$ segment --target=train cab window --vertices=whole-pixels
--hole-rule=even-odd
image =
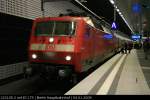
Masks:
[[[56,21],[55,34],[56,35],[73,35],[75,32],[75,22],[67,22],[63,21],[65,22],[59,21],[57,23]]]
[[[36,25],[35,31],[35,35],[40,36],[38,35],[42,36],[40,35],[45,36],[46,36],[53,32],[53,30],[54,22],[50,21],[52,22],[38,22]]]
[[[38,22],[36,25],[35,31],[35,35],[39,36],[40,34],[40,36],[43,35],[41,36],[45,35],[43,36],[58,35],[74,35],[75,31],[75,22],[63,21],[49,21],[47,22]]]

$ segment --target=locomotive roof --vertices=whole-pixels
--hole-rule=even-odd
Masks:
[[[70,16],[63,16],[59,17],[47,17],[36,18],[35,20],[50,19],[51,18],[51,19],[56,18],[68,18],[66,17],[70,18],[79,19],[77,18],[82,18],[85,22],[93,27],[95,27],[95,26],[91,18],[89,17],[78,17],[72,16],[74,17]]]
[[[94,21],[96,20],[91,19],[90,17],[80,16],[60,16],[62,17],[58,16],[60,17],[44,17],[34,19],[36,20],[44,20],[48,19],[46,20],[58,18],[63,19],[68,19],[66,18],[70,19],[68,18],[72,19],[70,18],[77,19],[82,19],[88,24],[93,27],[96,27],[93,21]],[[104,32],[109,33],[111,34],[112,32],[110,28],[108,28],[110,27],[105,24],[99,23],[102,28]],[[131,40],[126,37],[127,36],[122,36],[118,34],[114,34],[115,36],[121,39],[130,41]],[[118,33],[119,32],[120,34],[120,31],[116,32]],[[97,22],[98,21],[96,21],[96,22]]]

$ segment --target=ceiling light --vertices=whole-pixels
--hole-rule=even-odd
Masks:
[[[80,2],[84,3],[88,2],[85,0],[80,0]]]
[[[117,9],[116,8],[117,12],[118,12],[121,10]]]
[[[110,4],[114,4],[114,1],[112,0],[108,0],[112,3]]]

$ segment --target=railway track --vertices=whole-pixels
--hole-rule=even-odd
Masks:
[[[74,86],[67,80],[58,80],[60,81],[55,80],[47,81],[40,77],[41,76],[36,75],[36,76],[31,77],[27,79],[24,79],[24,78],[14,81],[11,82],[6,84],[0,85],[0,95],[62,95],[64,94]],[[95,70],[102,64],[108,60],[108,59],[100,63],[94,67],[88,72],[90,73],[88,73],[79,80],[85,79],[84,78]]]
[[[33,76],[35,77],[32,77],[28,79],[23,79],[15,81],[12,82],[7,84],[3,85],[0,86],[0,95],[62,95],[70,89],[73,86],[68,83],[70,82],[62,81],[64,80],[57,82],[59,81],[50,81],[48,82],[38,76]]]

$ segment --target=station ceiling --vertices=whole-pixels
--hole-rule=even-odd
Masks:
[[[124,32],[124,33],[129,35],[134,34],[140,34],[144,36],[150,36],[150,0],[113,0],[115,3],[115,4],[122,14],[124,18],[128,24],[127,26],[126,24],[119,14],[116,15],[116,21],[118,24],[118,29]],[[111,24],[114,19],[114,14],[113,16],[114,10],[114,4],[113,6],[110,2],[111,0],[95,0],[94,2],[91,0],[81,0],[79,1],[84,1],[83,4],[87,6],[94,12],[100,16],[101,16],[105,19],[108,20],[109,24],[110,22]]]
[[[140,34],[148,34],[150,31],[150,0],[114,0],[112,1],[116,1],[115,4],[122,14],[123,18],[119,13],[116,13],[116,21],[118,28],[118,30],[122,31],[125,34],[129,35],[129,36],[135,33]],[[113,6],[110,2],[110,0],[74,0],[42,0],[46,2],[51,2],[52,5],[54,5],[54,2],[58,2],[52,8],[56,7],[56,9],[60,8],[59,5],[63,3],[64,3],[64,4],[64,6],[61,7],[61,10],[62,13],[66,11],[68,9],[72,9],[79,12],[83,12],[83,8],[74,1],[78,1],[80,2],[89,9],[100,17],[106,21],[111,24],[114,20],[114,4]],[[72,4],[71,3],[77,6],[75,7],[68,6]],[[64,2],[70,2],[70,4],[66,3],[65,3]],[[56,11],[56,10],[55,9],[54,14],[55,14]],[[58,13],[60,10],[57,11]],[[68,5],[65,6],[65,5],[66,4]],[[49,12],[52,13],[52,12],[53,11]],[[64,8],[64,11],[62,11],[63,10]],[[79,9],[80,7],[80,11]]]
[[[91,0],[85,0],[88,2],[84,2],[81,4],[84,4],[86,6],[95,13],[109,23],[110,23],[111,25],[114,20],[114,9],[113,5],[108,1],[110,0],[95,0],[94,2]],[[119,30],[123,32],[128,35],[130,35],[131,31],[130,30],[123,20],[119,15],[117,12],[116,17],[116,22],[118,27],[118,31]]]

